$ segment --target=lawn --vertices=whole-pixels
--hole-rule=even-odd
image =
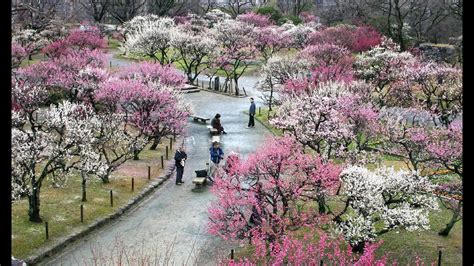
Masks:
[[[28,217],[28,201],[24,199],[12,204],[12,255],[17,258],[25,258],[33,254],[40,248],[54,245],[61,238],[77,230],[82,230],[95,221],[111,214],[124,205],[157,178],[164,175],[161,165],[161,157],[165,152],[165,146],[169,144],[169,139],[164,139],[155,151],[148,150],[148,145],[140,154],[140,160],[136,161],[131,160],[122,165],[118,170],[113,173],[109,184],[104,184],[98,179],[89,179],[87,186],[87,202],[81,202],[81,177],[77,175],[71,177],[64,188],[53,188],[48,180],[45,180],[42,187],[40,213],[43,220],[48,222],[49,228],[49,240],[45,240],[45,223],[40,224],[29,222]],[[80,203],[84,205],[84,223],[80,223]],[[110,206],[110,190],[114,190],[113,207]],[[131,191],[131,177],[134,177],[134,192]],[[151,166],[151,180],[148,180],[148,166]],[[169,152],[170,159],[173,153]],[[175,142],[172,147],[175,148]]]

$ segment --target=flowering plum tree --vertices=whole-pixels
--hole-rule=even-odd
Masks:
[[[25,68],[20,69],[18,72],[18,76],[30,84],[50,87],[58,87],[74,94],[72,88],[78,84],[82,79],[78,75],[79,72],[87,67],[96,68],[103,68],[105,65],[105,56],[100,50],[90,50],[86,49],[84,50],[71,52],[59,58],[53,58]]]
[[[286,23],[281,26],[285,31],[292,38],[291,47],[295,48],[300,49],[304,47],[309,44],[310,40],[310,34],[316,31],[316,28],[301,24],[297,25],[294,25],[290,23]]]
[[[430,142],[427,146],[427,150],[433,158],[434,162],[443,168],[448,170],[456,174],[462,178],[463,176],[463,144],[462,121],[456,120],[450,124],[448,128],[438,128],[432,132],[432,137]]]
[[[273,24],[269,16],[264,15],[255,13],[253,12],[248,12],[248,13],[237,15],[236,20],[240,21],[245,22],[254,26],[259,27],[265,27],[269,26]]]
[[[126,35],[126,40],[123,45],[126,51],[142,56],[147,56],[154,59],[156,63],[157,59],[162,65],[172,63],[173,59],[168,53],[171,45],[171,32],[175,26],[174,20],[166,17],[160,18],[153,16],[149,16],[142,18],[135,18],[128,24],[131,25],[127,27],[128,31]]]
[[[436,115],[434,122],[438,121],[446,127],[455,119],[462,114],[463,99],[462,86],[462,73],[460,69],[455,68],[440,64],[431,62],[429,63],[422,63],[414,65],[408,68],[408,73],[410,80],[412,80],[417,89],[414,90],[421,92],[421,105],[425,108]]]
[[[168,66],[164,66],[157,63],[145,62],[130,64],[129,66],[122,68],[117,72],[117,76],[122,79],[132,79],[141,81],[146,83],[150,83],[150,85],[166,86],[175,87],[183,85],[185,83],[185,79],[176,69],[169,65]]]
[[[274,54],[278,52],[282,49],[288,47],[291,43],[291,38],[289,34],[285,32],[282,28],[274,26],[269,26],[265,27],[257,27],[253,29],[253,34],[255,41],[255,45],[260,54],[264,59],[266,63]]]
[[[138,80],[123,79],[123,80],[112,79],[104,83],[103,87],[98,90],[95,96],[97,101],[101,102],[110,112],[120,112],[126,115],[127,119],[125,123],[129,123],[138,130],[138,136],[146,136],[147,142],[154,141],[150,149],[155,149],[163,136],[169,135],[174,133],[178,134],[183,130],[186,119],[189,113],[190,107],[178,94],[171,89],[166,87],[155,87],[150,84],[146,84]],[[143,148],[134,150],[134,159],[138,161],[138,155]]]
[[[366,242],[371,242],[378,236],[396,228],[404,228],[410,231],[428,229],[429,225],[428,214],[430,210],[438,210],[438,205],[436,199],[432,194],[434,186],[428,179],[414,172],[402,171],[396,171],[392,168],[379,168],[372,172],[365,168],[357,166],[351,166],[342,171],[341,176],[343,184],[340,195],[344,198],[345,206],[343,210],[333,218],[340,229],[355,251],[362,250]],[[374,226],[379,222],[383,222],[383,228]]]
[[[42,52],[51,57],[57,57],[62,56],[68,53],[73,49],[77,50],[88,49],[92,50],[106,47],[106,43],[101,34],[100,30],[96,27],[88,26],[87,29],[74,29],[70,32],[68,36],[52,43],[42,49]]]
[[[42,48],[46,46],[49,42],[48,40],[40,36],[36,30],[30,29],[26,29],[15,33],[12,37],[12,41],[17,43],[21,45],[25,50],[27,54],[28,58],[28,60],[32,60],[32,55],[38,53]]]
[[[41,222],[40,211],[40,192],[43,181],[50,175],[60,175],[66,179],[68,173],[75,167],[83,171],[90,169],[101,170],[100,163],[94,159],[94,150],[89,148],[90,144],[94,142],[94,113],[91,107],[65,102],[56,107],[51,106],[43,115],[44,120],[40,123],[34,123],[32,127],[12,127],[12,177],[23,189],[26,184],[29,203],[29,220],[33,222]],[[22,117],[14,115],[17,119]]]
[[[26,56],[27,54],[25,49],[20,45],[18,43],[12,42],[11,47],[11,64],[12,68],[18,68],[20,65],[22,61]]]
[[[225,84],[232,79],[235,84],[235,94],[239,95],[238,80],[243,74],[247,68],[251,64],[251,60],[256,59],[257,51],[254,44],[254,41],[251,37],[253,27],[246,23],[232,20],[223,20],[215,25],[213,29],[218,43],[222,44],[217,53],[216,66],[221,69],[226,73],[226,79]]]
[[[380,107],[387,106],[399,106],[400,102],[406,101],[403,96],[411,97],[412,95],[410,86],[404,83],[409,77],[407,72],[408,66],[416,63],[416,59],[410,53],[406,52],[401,53],[391,49],[382,46],[378,46],[357,56],[354,66],[356,77],[366,81],[374,86],[374,102]],[[408,93],[399,93],[401,90],[408,90]]]
[[[441,230],[438,234],[444,236],[448,236],[451,230],[455,224],[463,218],[463,188],[461,182],[451,182],[449,183],[444,183],[436,187],[435,193],[443,206],[452,212],[452,216],[449,222],[447,223],[445,228]]]
[[[414,109],[397,110],[390,112],[385,112],[379,121],[381,137],[383,141],[382,147],[386,153],[398,155],[405,159],[408,168],[417,171],[423,171],[424,167],[431,162],[432,158],[427,149],[432,137],[432,130],[431,125],[426,123],[430,118],[430,114],[421,110]]]
[[[291,84],[289,90],[290,97],[284,100],[277,112],[276,117],[270,120],[270,123],[277,128],[283,129],[292,136],[299,142],[315,150],[325,158],[329,158],[333,150],[343,144],[349,139],[353,139],[353,125],[349,123],[349,120],[344,111],[344,105],[352,101],[347,101],[354,96],[349,91],[344,83],[331,83],[319,84],[316,88],[303,84],[300,89],[300,84]]]
[[[320,265],[323,261],[328,263],[340,265],[385,265],[387,262],[387,257],[383,256],[377,260],[375,253],[383,241],[376,243],[368,243],[362,254],[353,253],[349,245],[346,251],[343,247],[346,242],[340,238],[332,238],[323,232],[317,232],[312,228],[307,228],[311,233],[305,233],[302,239],[289,231],[279,242],[275,243],[266,244],[264,239],[260,238],[256,238],[252,239],[255,250],[250,258],[246,258],[237,260],[230,260],[223,263],[234,266],[267,265]],[[314,235],[320,235],[319,241],[313,241]]]
[[[318,202],[320,211],[324,212],[326,207],[324,199],[329,194],[334,193],[339,184],[338,175],[340,171],[336,166],[330,163],[324,163],[317,157],[302,153],[302,147],[290,138],[270,139],[257,153],[249,156],[247,160],[233,160],[228,173],[218,172],[212,191],[218,198],[209,209],[209,232],[227,239],[244,238],[252,239],[257,238],[264,239],[268,242],[274,242],[282,237],[289,228],[298,228],[306,224],[313,224],[319,221],[319,215],[306,205],[310,202]]]
[[[94,173],[105,183],[109,183],[110,174],[114,171],[121,165],[130,159],[132,159],[134,155],[134,151],[143,149],[147,143],[146,137],[134,134],[127,129],[125,125],[126,121],[126,117],[122,114],[102,112],[97,118],[99,122],[97,126],[96,135],[97,140],[93,147],[101,154],[97,159],[103,162],[105,169],[99,173]]]
[[[272,105],[280,103],[278,95],[281,91],[283,86],[288,80],[297,78],[308,73],[304,63],[294,58],[277,56],[279,57],[270,58],[267,63],[263,65],[260,71],[260,75],[256,85],[257,90],[261,91],[263,99],[269,106],[269,111],[272,111]]]
[[[189,30],[184,26],[177,26],[171,33],[171,46],[176,50],[175,56],[180,59],[176,61],[178,62],[184,70],[187,76],[188,82],[193,83],[199,74],[210,65],[208,61],[211,56],[210,55],[214,52],[217,47],[217,43],[209,30],[203,30],[196,32]]]

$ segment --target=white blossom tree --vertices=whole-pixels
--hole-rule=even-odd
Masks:
[[[31,126],[17,127],[12,128],[12,179],[20,185],[15,188],[21,187],[26,189],[29,201],[29,220],[33,222],[41,222],[40,211],[40,191],[44,180],[53,175],[59,175],[66,179],[74,168],[87,173],[97,170],[101,172],[104,168],[101,162],[97,160],[96,152],[91,146],[95,141],[95,127],[97,123],[93,109],[89,106],[81,104],[75,104],[68,102],[63,102],[56,107],[52,106],[42,114],[43,120]],[[13,114],[14,118],[18,120],[25,119],[21,115]],[[15,190],[11,194],[18,194]],[[27,123],[23,121],[16,124]]]
[[[214,52],[217,47],[217,43],[213,36],[211,31],[207,30],[203,30],[196,32],[189,28],[192,25],[187,25],[181,26],[181,25],[174,28],[171,32],[171,45],[175,50],[174,57],[175,55],[177,61],[181,66],[186,74],[189,83],[193,83],[199,74],[210,65],[209,58],[213,56],[209,55]]]
[[[374,241],[375,237],[398,228],[411,231],[429,229],[429,211],[438,209],[438,203],[432,193],[435,187],[427,178],[416,173],[403,170],[396,171],[392,168],[382,167],[372,172],[366,168],[357,166],[351,166],[342,171],[340,176],[343,184],[340,193],[344,203],[344,209],[338,214],[333,219],[355,250],[361,250],[366,242]]]
[[[126,40],[123,45],[126,51],[130,53],[142,56],[147,56],[154,59],[155,61],[158,60],[162,65],[172,63],[172,58],[168,53],[171,46],[171,32],[175,26],[174,20],[167,17],[159,18],[155,16],[150,16],[143,18],[138,18],[134,21],[131,21],[129,26],[125,28],[129,31],[126,35]]]

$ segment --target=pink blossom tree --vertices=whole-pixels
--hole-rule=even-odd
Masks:
[[[248,12],[248,13],[237,15],[236,20],[240,21],[245,22],[254,26],[259,27],[265,27],[269,26],[273,24],[269,16],[264,15],[255,13],[253,12]]]
[[[374,28],[370,26],[358,26],[354,33],[355,37],[352,46],[351,50],[355,52],[361,52],[366,51],[382,43],[382,35]]]
[[[325,219],[306,204],[317,201],[320,212],[324,213],[327,207],[324,200],[326,196],[335,192],[339,183],[339,168],[330,163],[323,163],[319,157],[302,153],[302,147],[290,138],[281,138],[279,139],[271,139],[255,153],[249,156],[247,160],[234,160],[227,172],[218,171],[212,191],[217,198],[209,209],[209,232],[225,239],[247,238],[251,240],[256,238],[263,239],[268,243],[273,243],[283,237],[290,228],[298,228],[306,224],[313,224]]]
[[[255,45],[260,54],[264,59],[266,63],[271,57],[277,53],[282,49],[288,47],[291,43],[291,36],[287,33],[280,27],[272,26],[267,26],[265,27],[257,27],[253,29],[253,34],[255,41]]]
[[[146,136],[147,142],[154,141],[150,149],[156,149],[162,137],[173,134],[180,134],[183,129],[190,111],[189,105],[172,89],[165,87],[155,87],[150,84],[146,84],[138,80],[128,79],[116,80],[118,79],[111,79],[105,83],[95,94],[95,99],[102,104],[111,112],[119,112],[125,114],[127,118],[126,122],[138,130],[137,136]],[[141,149],[136,149],[134,153],[134,159],[137,160]]]
[[[328,264],[347,265],[385,265],[388,259],[385,255],[378,259],[375,253],[383,241],[376,243],[368,243],[362,254],[353,253],[349,246],[345,250],[346,242],[344,239],[331,237],[323,232],[315,232],[314,228],[306,228],[312,233],[305,233],[303,237],[298,237],[292,232],[288,232],[281,240],[276,243],[266,244],[263,238],[254,238],[252,242],[255,246],[255,250],[249,258],[244,258],[237,260],[230,260],[223,263],[234,266],[265,265],[320,265],[325,262]],[[314,235],[319,235],[319,241],[314,239]]]
[[[120,69],[116,74],[119,78],[124,79],[132,79],[141,81],[147,83],[153,84],[157,84],[163,86],[177,87],[184,84],[186,80],[175,68],[170,65],[162,65],[157,63],[145,62],[131,64],[128,66]]]
[[[18,68],[23,60],[26,56],[27,55],[26,51],[20,44],[13,42],[12,41],[11,48],[11,64],[12,68]]]
[[[68,53],[72,50],[79,50],[88,49],[92,50],[106,47],[106,42],[101,34],[100,30],[96,27],[87,26],[89,27],[86,29],[74,29],[70,31],[69,35],[64,38],[54,42],[43,48],[41,51],[50,57],[59,57],[64,55]]]
[[[357,27],[350,25],[343,24],[332,27],[325,28],[318,31],[311,33],[309,37],[308,44],[316,45],[317,44],[332,44],[341,46],[346,48],[352,51],[352,46],[354,42],[354,32]]]

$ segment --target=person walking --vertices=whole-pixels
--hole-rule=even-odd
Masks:
[[[174,158],[175,159],[176,173],[176,185],[180,185],[184,183],[182,180],[184,170],[185,162],[187,158],[187,154],[186,154],[183,146],[180,146],[176,151]]]
[[[222,134],[226,134],[228,133],[224,131],[224,129],[221,124],[220,119],[221,116],[218,112],[213,119],[211,121],[211,126],[216,129],[218,130],[218,134],[224,133]]]
[[[250,103],[249,114],[249,120],[247,128],[255,127],[254,117],[256,112],[256,106],[254,102],[254,98],[251,97],[250,99],[251,105]]]
[[[209,150],[210,152],[210,159],[212,163],[211,162],[210,169],[210,174],[211,180],[213,180],[215,169],[216,171],[217,167],[222,159],[223,159],[224,154],[218,142],[213,142],[213,143]]]

